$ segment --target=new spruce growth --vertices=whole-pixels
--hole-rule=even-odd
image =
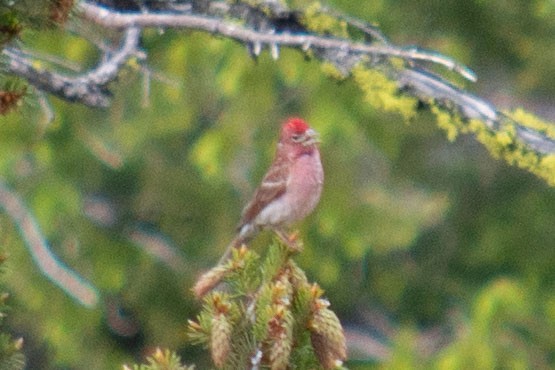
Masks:
[[[169,350],[164,350],[157,348],[153,355],[149,356],[147,359],[148,364],[136,364],[131,367],[126,365],[123,366],[123,370],[193,370],[196,368],[193,366],[187,366],[182,364],[179,356],[173,352]]]
[[[193,290],[197,296],[204,296],[203,307],[196,320],[189,322],[188,335],[192,342],[204,345],[210,352],[214,366],[219,369],[267,368],[274,370],[287,369],[332,369],[341,368],[346,356],[345,336],[338,318],[329,308],[329,302],[322,297],[323,291],[317,284],[310,284],[304,273],[290,257],[291,250],[282,244],[273,244],[264,259],[254,252],[244,247],[234,251],[232,258],[203,275]]]
[[[3,330],[0,333],[0,369],[15,370],[21,370],[25,368],[25,359],[22,353],[23,344],[23,338],[13,339],[14,338]],[[9,294],[5,292],[0,292],[0,324],[6,316],[5,312],[9,310],[7,303],[9,298]],[[0,274],[3,274],[3,265],[7,257],[4,252],[0,252]]]

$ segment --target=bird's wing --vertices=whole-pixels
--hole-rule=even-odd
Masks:
[[[289,169],[290,167],[286,160],[273,163],[268,172],[264,177],[260,185],[256,191],[252,199],[243,210],[242,217],[238,229],[254,220],[259,213],[269,204],[280,197],[285,193],[289,174]]]

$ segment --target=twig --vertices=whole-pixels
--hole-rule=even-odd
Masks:
[[[62,289],[70,296],[86,307],[93,308],[97,304],[99,297],[98,290],[57,259],[50,249],[36,221],[17,194],[10,189],[0,179],[0,206],[17,226],[24,241],[33,259],[43,274]]]
[[[23,57],[27,59],[33,59],[39,61],[43,61],[55,65],[62,67],[73,72],[78,73],[82,72],[80,64],[54,55],[43,53],[36,51],[22,48],[18,48],[18,53]]]
[[[3,48],[2,54],[7,57],[6,67],[8,71],[22,77],[37,88],[63,98],[70,101],[78,101],[84,104],[95,107],[108,107],[110,103],[110,95],[106,87],[109,82],[113,81],[124,64],[132,57],[138,55],[138,46],[140,30],[134,26],[125,30],[121,47],[106,58],[94,69],[82,75],[75,77],[69,76],[38,68],[17,49],[12,47]]]

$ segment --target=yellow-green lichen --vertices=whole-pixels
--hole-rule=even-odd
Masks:
[[[307,27],[307,29],[316,33],[332,35],[347,38],[348,36],[347,24],[345,21],[341,21],[326,13],[319,1],[314,2],[306,8],[300,21]]]
[[[490,152],[495,158],[500,158],[505,148],[497,139],[495,133],[489,130],[483,122],[479,120],[471,120],[468,125],[469,131],[473,133],[476,137],[478,141],[482,143]]]
[[[346,77],[335,65],[329,62],[324,62],[321,64],[321,68],[324,73],[325,74],[330,77],[337,80],[344,80]]]
[[[555,174],[555,154],[549,154],[551,155],[544,156],[540,161],[540,165],[546,170],[552,173],[553,174]]]
[[[538,173],[539,170],[540,158],[535,152],[526,151],[518,147],[514,150],[503,153],[503,158],[510,164],[514,164],[524,169],[526,169],[534,173]]]
[[[515,165],[532,173],[542,178],[551,186],[555,186],[555,154],[543,155],[539,154],[519,143],[516,137],[516,128],[511,125],[506,125],[499,131],[495,132],[487,128],[484,123],[478,120],[471,120],[468,125],[469,129],[476,137],[490,152],[494,157],[504,159],[508,164]]]
[[[514,138],[515,140],[514,131],[514,127],[510,126],[509,129],[498,132],[495,135],[495,137],[498,142],[501,146],[506,148],[510,145],[514,144]]]
[[[458,135],[460,133],[465,131],[460,118],[455,116],[448,112],[438,107],[439,106],[431,105],[431,112],[435,115],[438,127],[439,127],[445,131],[449,141],[454,141]]]
[[[511,163],[515,163],[519,166],[527,169],[531,172],[546,180],[550,186],[555,186],[555,154],[542,155],[532,151],[528,151],[520,156],[514,155],[514,154],[507,159]],[[533,115],[521,109],[517,109],[509,115],[523,126],[531,128],[551,139],[555,139],[555,125],[544,121]]]
[[[543,157],[540,161],[537,170],[536,174],[543,178],[547,181],[550,186],[555,186],[555,154],[551,154]]]
[[[547,184],[551,186],[555,186],[555,155],[547,155],[542,158],[538,161],[536,166],[531,170],[531,172],[542,178],[546,180]]]
[[[555,124],[546,122],[540,119],[536,116],[521,109],[517,109],[507,115],[524,126],[531,128],[555,140]]]
[[[352,73],[354,80],[363,91],[365,100],[372,105],[377,108],[385,111],[399,113],[408,121],[415,115],[415,108],[417,104],[416,98],[406,95],[399,95],[397,84],[381,72],[377,70],[367,68],[361,65],[359,65],[353,68]]]
[[[241,2],[249,5],[260,10],[261,11],[267,16],[271,16],[272,10],[269,4],[265,3],[264,1],[256,0],[242,0]],[[286,6],[286,4],[281,1],[280,0],[281,5]]]
[[[456,115],[436,105],[431,105],[431,111],[435,116],[439,127],[446,131],[447,137],[452,142],[460,133],[472,133],[478,141],[486,147],[493,157],[502,159],[511,165],[515,165],[532,173],[546,180],[549,185],[555,186],[555,154],[543,155],[526,146],[518,137],[516,124],[505,122],[500,128],[493,130],[486,125],[483,121],[475,119],[464,122]],[[533,115],[519,109],[511,114],[512,118],[520,124],[531,128],[547,136],[555,139],[555,126],[542,121]]]

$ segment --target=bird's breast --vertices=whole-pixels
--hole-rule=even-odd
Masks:
[[[289,201],[293,209],[293,222],[302,219],[312,212],[318,203],[321,195],[323,184],[324,174],[318,150],[311,153],[299,156],[293,165],[289,176],[286,195],[290,196]]]

